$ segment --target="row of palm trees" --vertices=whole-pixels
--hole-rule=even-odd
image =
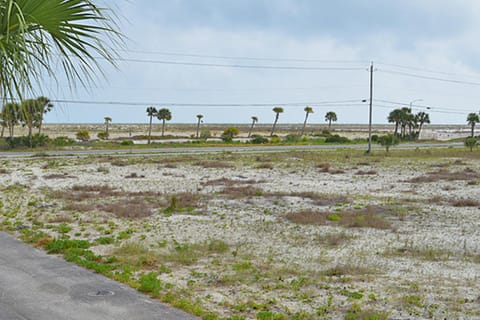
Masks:
[[[148,144],[150,144],[151,140],[151,135],[153,118],[156,117],[162,121],[162,138],[164,135],[165,122],[172,119],[172,114],[170,110],[166,108],[163,108],[159,110],[152,106],[151,106],[146,109],[147,116],[149,117]],[[274,135],[275,130],[280,114],[284,112],[284,109],[281,107],[275,107],[272,109],[275,114],[275,117],[270,134],[270,137]],[[312,107],[308,106],[304,108],[305,113],[305,117],[301,131],[301,136],[303,136],[305,131],[309,115],[314,112]],[[329,124],[329,130],[331,127],[331,123],[337,121],[337,117],[336,112],[330,111],[325,114],[325,119]],[[198,140],[199,134],[200,125],[204,116],[201,113],[195,116],[197,117],[196,133],[195,135]],[[258,122],[258,116],[251,116],[252,122],[248,134],[248,138],[250,138],[256,123]]]
[[[395,123],[395,128],[394,135],[403,139],[408,137],[412,139],[417,139],[420,135],[420,133],[424,124],[430,124],[430,119],[428,114],[424,112],[419,112],[416,114],[412,114],[412,109],[407,107],[402,107],[404,108],[395,109],[389,113],[387,118],[389,123]]]
[[[35,99],[30,99],[24,100],[20,103],[13,102],[4,104],[1,110],[0,114],[1,136],[2,138],[4,135],[5,129],[8,129],[9,136],[13,139],[15,126],[20,124],[23,126],[28,128],[28,136],[31,142],[34,128],[38,128],[38,132],[40,135],[44,118],[44,115],[52,110],[53,105],[48,98],[42,96]]]

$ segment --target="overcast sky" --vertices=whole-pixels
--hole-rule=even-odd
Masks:
[[[148,122],[145,110],[149,105],[169,108],[173,114],[173,122],[182,123],[195,122],[197,114],[203,114],[205,123],[249,123],[251,116],[257,116],[261,123],[272,123],[274,118],[272,107],[283,104],[285,111],[280,117],[280,123],[303,122],[305,105],[311,105],[315,112],[309,120],[313,123],[325,123],[324,116],[327,111],[336,111],[339,123],[368,123],[368,104],[361,101],[369,97],[369,64],[374,61],[374,123],[385,123],[389,111],[412,103],[415,112],[427,110],[433,123],[465,123],[466,114],[480,111],[480,0],[337,0],[117,0],[112,8],[119,17],[121,31],[127,36],[126,49],[119,54],[128,61],[118,61],[119,69],[105,67],[105,78],[99,76],[95,87],[88,90],[80,89],[73,93],[65,86],[46,86],[44,94],[55,100],[91,101],[91,103],[56,103],[55,111],[47,116],[47,122],[69,122],[73,123],[102,122],[105,116],[111,117],[114,123]],[[94,102],[125,103],[121,105],[105,105]]]

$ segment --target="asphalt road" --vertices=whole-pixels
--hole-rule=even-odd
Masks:
[[[27,246],[9,235],[0,232],[0,320],[134,320],[192,320],[197,318],[167,306],[149,298],[133,289],[87,270],[66,262],[56,257],[47,255],[43,252]]]
[[[150,155],[173,154],[200,154],[222,152],[278,152],[296,150],[323,150],[346,149],[367,150],[367,145],[359,144],[351,145],[308,145],[286,146],[270,146],[266,145],[250,146],[208,147],[188,147],[170,148],[166,147],[146,149],[131,149],[109,150],[72,150],[36,152],[23,151],[19,152],[0,152],[0,158],[26,158],[39,155],[46,155],[54,157],[85,156],[103,155],[116,156],[139,156]],[[392,147],[392,150],[400,149],[435,148],[463,147],[463,143],[458,142],[452,143],[408,143],[402,144]],[[374,144],[371,150],[385,150],[381,146]]]

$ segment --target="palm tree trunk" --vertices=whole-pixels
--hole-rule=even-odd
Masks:
[[[40,136],[43,122],[43,115],[40,119],[39,124],[39,128],[38,126],[39,130],[38,133]]]
[[[397,136],[398,134],[398,129],[399,123],[397,122],[395,122],[395,127],[394,136]]]
[[[107,121],[106,126],[106,140],[108,140],[109,134],[109,125]]]
[[[331,124],[332,120],[330,118],[329,120],[329,126],[328,127],[330,131],[331,128]]]
[[[149,128],[148,137],[148,144],[150,144],[151,140],[151,136],[152,120],[153,116],[150,116]]]
[[[271,137],[273,136],[274,132],[279,116],[279,115],[277,112],[274,123],[273,124],[270,136]]]
[[[33,125],[31,123],[28,127],[28,131],[29,141],[30,148],[33,148],[32,133],[33,129]]]
[[[162,137],[164,137],[164,133],[165,121],[167,120],[163,119],[162,126]]]
[[[200,122],[201,121],[199,117],[197,124],[196,132],[196,136],[197,140],[199,138],[199,134]]]
[[[471,136],[473,139],[474,136],[475,122],[472,122],[471,129]]]
[[[252,137],[251,136],[251,132],[252,133],[255,123],[255,121],[253,121],[248,134],[248,138]]]
[[[308,113],[306,113],[306,115],[303,125],[301,132],[301,135],[299,136],[303,136],[304,134],[305,129],[307,122],[308,117]]]

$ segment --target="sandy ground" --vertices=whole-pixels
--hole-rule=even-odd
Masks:
[[[221,241],[229,248],[223,252],[202,255],[192,263],[163,260],[171,272],[159,272],[159,279],[179,290],[188,291],[191,299],[197,300],[207,309],[223,317],[238,315],[254,320],[261,309],[298,319],[342,319],[350,312],[361,318],[363,312],[375,312],[389,319],[480,319],[480,165],[477,153],[452,152],[441,156],[428,154],[366,157],[353,151],[333,152],[305,152],[247,155],[226,153],[200,156],[179,156],[126,159],[113,158],[4,160],[0,179],[2,206],[0,217],[5,229],[20,235],[18,225],[31,229],[36,222],[44,222],[41,229],[53,237],[61,235],[53,228],[66,220],[73,229],[67,233],[72,238],[93,240],[103,236],[117,237],[118,243],[92,248],[97,253],[107,256],[127,242],[136,242],[159,252],[183,245]],[[67,204],[78,202],[55,192],[75,194],[75,186],[107,186],[125,193],[128,199],[150,199],[156,206],[147,208],[148,218],[122,218],[101,209],[101,204],[116,202],[114,198],[95,197],[81,201],[94,205],[93,209],[83,211]],[[287,217],[306,211],[336,215],[354,215],[372,207],[371,212],[388,223],[385,228],[375,223],[366,227],[345,226],[330,218],[323,222],[297,223]],[[188,197],[192,194],[200,198],[191,209],[165,214],[173,197]],[[118,235],[130,229],[130,238],[124,240]]]

